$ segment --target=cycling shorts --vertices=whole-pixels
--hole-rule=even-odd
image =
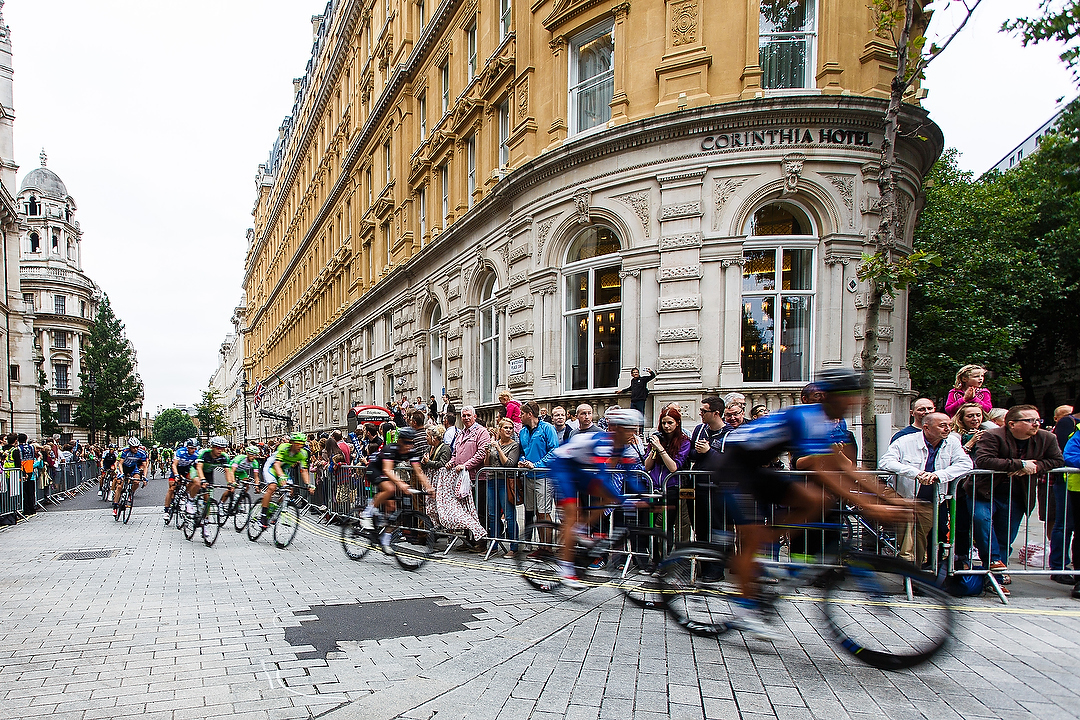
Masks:
[[[550,477],[555,493],[557,504],[562,505],[570,503],[576,503],[580,495],[587,495],[600,496],[603,490],[615,497],[619,497],[621,492],[614,482],[614,474],[608,473],[603,477],[586,471],[574,464],[569,463],[565,464],[559,463],[553,467]]]
[[[714,472],[714,485],[711,497],[714,516],[725,516],[736,524],[762,524],[770,518],[774,506],[788,504],[795,478],[760,465],[760,458],[751,453],[728,452],[719,455],[719,459],[708,468]]]
[[[122,465],[122,468],[124,477],[128,477],[138,475],[141,477],[141,473],[138,465],[129,466],[127,465]]]
[[[177,477],[190,479],[194,479],[196,475],[193,465],[182,465],[178,464],[177,469]]]
[[[271,455],[264,464],[262,469],[263,479],[266,484],[274,484],[280,486],[286,484],[295,484],[296,482],[289,473],[282,477],[278,477],[274,472],[273,467],[277,459],[275,455]],[[283,469],[288,470],[285,466]]]

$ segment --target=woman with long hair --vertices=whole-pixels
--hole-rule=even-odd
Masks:
[[[668,493],[670,503],[679,507],[678,521],[669,522],[669,531],[674,531],[677,525],[680,529],[676,539],[688,537],[691,517],[693,512],[692,508],[687,507],[687,502],[679,500],[678,478],[671,475],[684,466],[690,451],[690,439],[682,429],[681,414],[677,408],[670,405],[662,410],[659,417],[657,429],[649,439],[649,452],[645,460],[644,467],[651,477],[654,489],[658,490],[663,489]]]
[[[955,377],[954,387],[948,393],[945,406],[945,412],[951,415],[955,413],[962,404],[974,402],[980,406],[984,413],[989,413],[992,407],[990,391],[984,387],[986,371],[983,366],[976,364],[969,364],[961,367]]]
[[[985,431],[980,427],[984,421],[984,410],[978,403],[970,402],[960,405],[953,416],[952,423],[953,430],[959,434],[963,448],[969,455],[974,456],[975,446]]]

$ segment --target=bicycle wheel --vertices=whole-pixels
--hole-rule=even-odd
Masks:
[[[211,548],[216,541],[222,523],[220,522],[221,506],[217,501],[210,499],[205,506],[205,514],[202,519],[202,536],[204,544]]]
[[[124,524],[127,524],[130,518],[132,512],[134,488],[129,484],[122,493],[121,500],[121,512],[120,512]]]
[[[245,529],[248,519],[251,506],[251,500],[246,492],[241,494],[236,498],[235,511],[232,516],[235,532],[240,533]]]
[[[561,577],[556,556],[559,545],[558,525],[552,522],[540,521],[527,526],[519,539],[518,546],[514,559],[518,571],[530,586],[542,592],[549,592],[561,585]]]
[[[246,523],[247,536],[249,540],[254,542],[260,537],[264,530],[261,521],[262,508],[260,503],[253,503],[249,510]]]
[[[274,544],[279,548],[286,548],[296,536],[299,526],[299,508],[290,501],[280,504],[275,515],[276,521],[272,519]]]
[[[647,528],[631,529],[626,539],[626,543],[621,552],[613,551],[609,560],[608,567],[612,575],[612,580],[628,600],[640,607],[663,609],[663,584],[659,574],[661,563],[671,552],[671,540],[663,530]]]
[[[426,514],[416,511],[402,511],[394,524],[385,529],[391,533],[390,545],[396,560],[402,569],[416,571],[423,566],[434,551],[436,536],[433,523]]]
[[[365,528],[360,518],[345,518],[341,526],[341,543],[347,557],[351,560],[358,561],[364,558],[371,549],[368,532]]]
[[[893,558],[861,553],[852,553],[842,558],[843,567],[829,576],[825,591],[823,609],[838,644],[858,659],[876,668],[892,670],[912,667],[928,660],[944,648],[951,638],[956,616],[950,596],[935,584],[935,576],[918,570],[912,564]],[[915,599],[908,600],[908,585]]]
[[[196,503],[194,512],[189,512],[186,502],[184,513],[186,516],[182,530],[186,539],[191,541],[199,525],[199,521],[203,513],[203,502],[200,498]]]
[[[666,611],[679,624],[693,634],[708,636],[716,636],[732,628],[735,619],[734,606],[739,596],[737,592],[722,585],[714,580],[727,563],[726,555],[717,549],[710,547],[681,546],[675,549],[660,564],[661,597]]]

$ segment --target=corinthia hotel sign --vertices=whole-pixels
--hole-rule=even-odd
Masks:
[[[702,139],[700,149],[704,152],[712,152],[736,148],[752,148],[761,146],[810,145],[875,147],[875,143],[870,132],[840,128],[804,128],[796,127],[780,128],[772,128],[715,134],[706,136]]]

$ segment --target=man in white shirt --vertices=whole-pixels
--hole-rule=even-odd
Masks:
[[[899,438],[888,447],[879,465],[880,470],[896,474],[889,483],[900,497],[922,500],[916,506],[913,539],[911,523],[898,528],[899,556],[921,567],[926,561],[927,535],[932,527],[934,512],[944,497],[947,484],[969,473],[973,467],[972,459],[963,449],[958,435],[951,432],[951,421],[948,415],[936,412],[925,415],[921,432],[908,434]]]

